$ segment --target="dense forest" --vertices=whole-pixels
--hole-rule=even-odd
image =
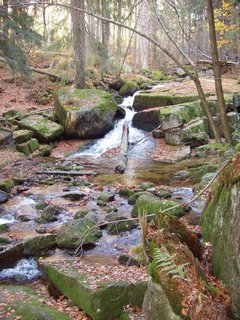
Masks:
[[[240,48],[240,0],[0,0],[0,319],[13,320],[188,320],[221,320],[240,319],[240,251]]]

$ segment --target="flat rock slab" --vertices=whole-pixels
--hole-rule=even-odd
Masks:
[[[147,285],[147,274],[146,270],[134,266],[130,267],[120,266],[109,266],[97,264],[89,264],[77,258],[75,260],[67,261],[52,262],[46,260],[41,262],[45,274],[50,282],[64,295],[70,299],[84,311],[91,316],[93,320],[112,320],[120,317],[123,312],[123,306],[131,304],[141,307],[146,289]]]

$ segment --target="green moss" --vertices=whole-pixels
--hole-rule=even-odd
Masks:
[[[0,181],[0,190],[2,190],[8,193],[8,192],[12,191],[11,190],[14,186],[14,181],[10,179],[3,179],[1,180]]]
[[[120,95],[123,96],[133,95],[135,92],[139,90],[138,84],[132,81],[125,81],[125,82],[121,88],[119,92]]]
[[[32,138],[33,134],[33,132],[29,130],[18,130],[13,132],[13,136],[16,143],[22,143],[27,141]]]

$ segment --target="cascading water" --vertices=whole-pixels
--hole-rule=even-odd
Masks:
[[[137,91],[134,96],[126,97],[120,106],[124,109],[126,113],[125,118],[120,120],[116,121],[114,128],[102,138],[98,140],[90,147],[77,153],[72,156],[74,158],[85,155],[85,156],[89,156],[97,158],[99,157],[108,150],[119,146],[121,142],[122,130],[123,124],[128,121],[129,129],[129,140],[130,144],[141,140],[141,146],[142,145],[149,145],[149,141],[142,140],[145,136],[145,133],[143,131],[133,127],[132,122],[133,117],[136,112],[132,108],[135,95],[139,93]]]

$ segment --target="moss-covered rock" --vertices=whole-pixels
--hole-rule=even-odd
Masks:
[[[208,173],[207,173],[203,175],[200,181],[197,185],[194,191],[195,195],[196,194],[203,190],[216,175],[216,173],[212,172]]]
[[[134,283],[126,281],[101,281],[101,274],[79,274],[76,269],[70,265],[66,267],[62,267],[60,264],[56,265],[45,264],[42,266],[47,277],[61,293],[70,299],[90,316],[94,320],[113,320],[120,317],[123,311],[123,306],[129,304],[140,306],[142,305],[144,294],[146,290],[146,282],[141,281]],[[93,283],[94,278],[98,279],[98,281]]]
[[[41,142],[48,142],[53,141],[60,137],[63,134],[64,130],[62,126],[40,115],[32,115],[30,116],[25,118],[20,121],[19,124],[20,127],[26,129],[31,130],[36,138]]]
[[[97,204],[101,206],[107,205],[105,204],[114,200],[115,194],[110,193],[106,193],[104,192],[100,194],[97,199]]]
[[[139,187],[145,191],[147,191],[147,189],[154,188],[155,188],[155,184],[152,182],[146,181],[148,182],[142,182],[140,186]]]
[[[39,151],[41,156],[45,157],[49,157],[51,154],[53,149],[53,145],[51,144],[48,144],[40,146]]]
[[[208,142],[209,138],[206,132],[204,123],[202,120],[198,120],[191,123],[187,125],[183,128],[175,129],[170,130],[165,132],[165,142],[171,145],[176,145],[187,144],[193,146],[198,146],[204,144]]]
[[[37,139],[33,138],[34,139],[29,140],[28,145],[31,153],[32,153],[38,149],[39,147],[39,143]]]
[[[52,307],[48,306],[44,303],[40,301],[37,293],[24,286],[6,286],[0,286],[0,299],[4,306],[3,310],[6,315],[4,319],[9,320],[19,319],[24,320],[71,320],[71,318],[64,313],[57,310]],[[11,309],[14,312],[7,312]]]
[[[82,245],[93,244],[95,243],[98,238],[102,236],[101,230],[96,226],[96,222],[91,219],[85,218],[81,218],[83,219],[79,219],[69,222],[63,224],[57,235],[57,243],[58,247],[69,248],[77,248],[82,241]]]
[[[143,191],[137,191],[139,192],[134,192],[130,197],[129,195],[128,204],[133,205],[134,205],[139,197],[143,195],[150,195],[151,197],[151,194]]]
[[[179,206],[176,202],[168,200],[159,200],[155,197],[151,195],[148,195],[144,194],[146,195],[141,195],[137,200],[135,205],[131,213],[132,217],[136,217],[144,215],[153,215],[152,219],[153,218],[155,214],[159,213],[164,212],[171,216],[176,217],[180,217],[184,214],[185,210],[183,207]]]
[[[24,129],[22,130],[18,130],[13,132],[13,137],[15,141],[15,142],[19,144],[20,143],[26,142],[32,138],[33,134],[33,132],[29,130],[24,130]]]
[[[23,142],[25,143],[18,144],[16,145],[16,149],[20,152],[26,155],[27,156],[31,154],[30,148],[29,147],[28,142]]]
[[[164,106],[171,105],[181,104],[183,103],[195,101],[199,99],[197,95],[189,95],[183,96],[170,94],[168,95],[164,95],[160,92],[154,91],[143,91],[138,94],[134,97],[134,101],[133,106],[136,111],[140,111],[151,108]]]
[[[151,131],[159,126],[160,124],[159,109],[161,108],[152,108],[154,109],[150,109],[144,110],[140,112],[135,113],[132,122],[134,127],[147,131]]]
[[[40,236],[34,237],[25,241],[23,245],[24,248],[23,253],[26,256],[39,256],[45,251],[53,248],[56,247],[56,236],[54,235],[43,235],[45,236]]]
[[[108,219],[107,217],[107,222],[111,222],[111,223],[107,225],[107,232],[111,234],[117,234],[134,229],[136,226],[136,225],[135,221],[128,220],[126,217],[122,216],[117,216],[111,215]]]
[[[12,191],[11,190],[14,186],[14,181],[10,179],[3,179],[1,180],[0,181],[0,190],[2,190],[8,193],[8,192]]]
[[[217,155],[222,156],[231,149],[231,146],[229,144],[215,143],[209,143],[198,147],[195,152],[197,157],[206,157],[210,155]]]
[[[130,197],[134,192],[135,191],[130,189],[124,188],[123,188],[119,190],[119,193],[121,196],[125,196]]]
[[[117,105],[111,94],[100,90],[90,89],[62,89],[56,93],[55,110],[59,121],[63,126],[67,135],[72,137],[85,139],[101,137],[111,129],[113,125],[113,119],[117,111]]]
[[[212,245],[212,261],[214,270],[216,274],[223,282],[229,291],[232,299],[232,310],[236,319],[240,318],[240,295],[239,291],[240,283],[240,256],[239,252],[240,234],[239,225],[240,227],[240,217],[239,213],[240,207],[240,182],[239,173],[240,157],[238,154],[235,161],[227,166],[224,171],[217,179],[212,187],[211,197],[205,210],[203,215],[202,226],[203,237],[205,241],[210,241]]]
[[[60,207],[56,205],[50,205],[44,208],[41,215],[42,219],[48,222],[58,221],[57,220],[57,216],[64,211],[63,210],[61,207]]]
[[[138,84],[136,82],[130,81],[125,81],[120,90],[119,93],[122,96],[130,96],[134,94],[135,92],[139,90]]]

